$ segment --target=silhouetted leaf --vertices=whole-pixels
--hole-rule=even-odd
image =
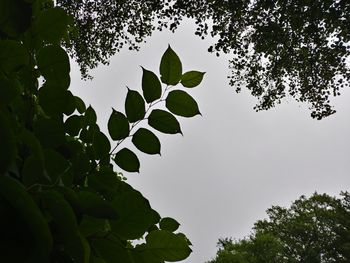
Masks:
[[[97,263],[134,263],[131,259],[130,255],[128,251],[124,245],[119,240],[101,239],[94,239],[93,238],[92,243],[93,250],[98,252],[98,255],[105,261],[94,261]]]
[[[118,234],[121,238],[126,239],[136,239],[141,237],[147,231],[150,226],[155,224],[159,221],[160,217],[150,206],[148,200],[143,197],[138,191],[132,190],[133,191],[128,191],[118,196],[114,199],[112,203],[115,208],[118,212],[120,217],[118,220],[112,221],[110,223],[112,227],[113,233]]]
[[[167,49],[163,55],[161,59],[160,67],[161,81],[165,84],[170,85],[174,85],[178,84],[181,79],[182,73],[182,65],[180,60],[176,53],[171,49],[170,44]]]
[[[183,236],[173,233],[169,231],[161,230],[153,231],[149,233],[146,237],[146,244],[145,249],[149,250],[153,254],[159,258],[163,260],[171,262],[183,260],[189,256],[192,251],[191,251],[186,240]]]
[[[161,84],[157,76],[151,71],[142,68],[143,72],[142,81],[142,88],[144,97],[147,103],[150,103],[160,98],[161,96]]]
[[[82,114],[86,111],[86,107],[85,104],[82,99],[76,96],[74,96],[76,108],[79,113]]]
[[[64,142],[65,138],[65,133],[63,123],[57,120],[40,118],[34,124],[34,132],[36,136],[37,136],[43,147],[50,147],[54,148],[60,145]]]
[[[48,175],[53,183],[57,182],[58,178],[61,177],[68,168],[69,167],[69,163],[61,154],[56,151],[52,149],[46,149],[44,152],[45,159],[45,163],[46,171]]]
[[[169,134],[173,134],[180,133],[182,134],[179,122],[177,120],[173,115],[168,112],[163,110],[156,109],[151,112],[151,113],[148,118],[148,124],[155,129],[161,132]]]
[[[67,54],[64,49],[59,46],[55,45],[48,45],[41,48],[37,56],[37,61],[39,69],[42,74],[51,86],[53,86],[64,89],[67,89],[70,83],[70,79],[69,75],[70,69],[69,58]]]
[[[183,91],[179,90],[170,91],[166,99],[166,107],[173,113],[180,116],[187,117],[192,117],[200,113],[197,103],[189,94]]]
[[[119,152],[116,153],[114,160],[117,165],[124,170],[130,172],[139,172],[140,164],[140,163],[136,155],[130,150],[126,148],[124,148],[119,151]]]
[[[95,156],[97,159],[101,159],[109,157],[109,151],[111,150],[111,146],[109,141],[105,134],[101,132],[97,132],[93,138],[93,147],[95,155]]]
[[[145,153],[150,154],[160,154],[160,149],[161,145],[159,140],[155,134],[148,130],[144,128],[139,128],[135,133],[132,138],[132,141],[136,148]]]
[[[108,123],[108,130],[110,135],[113,140],[120,140],[125,138],[129,135],[129,131],[130,127],[129,128],[129,123],[126,117],[123,113],[113,110],[112,114],[110,116]]]
[[[167,230],[173,232],[177,230],[180,225],[175,219],[168,217],[164,217],[166,218],[162,218],[159,224],[159,226],[161,230]]]
[[[61,38],[65,35],[67,31],[68,21],[68,17],[66,13],[62,8],[58,7],[53,7],[55,8],[50,8],[40,13],[40,14],[34,22],[34,34],[37,34],[39,37],[47,42],[52,43],[58,44]]]
[[[181,83],[184,87],[191,88],[198,86],[201,82],[205,73],[204,72],[194,71],[189,71],[185,73],[184,73],[181,78]]]
[[[73,115],[72,115],[65,121],[64,125],[66,133],[67,133],[71,136],[78,136],[80,131],[82,128],[83,120],[83,116]]]
[[[144,118],[145,114],[145,104],[144,100],[140,94],[136,91],[128,89],[127,98],[126,96],[125,105],[125,109],[126,115],[129,121],[131,122],[135,122]]]
[[[84,116],[84,125],[86,126],[90,126],[96,123],[97,119],[96,113],[94,109],[90,106],[86,109]]]

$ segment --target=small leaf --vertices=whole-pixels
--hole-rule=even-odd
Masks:
[[[90,126],[96,123],[97,119],[96,113],[94,109],[90,106],[86,109],[84,116],[84,120],[85,126]]]
[[[130,172],[139,172],[140,164],[140,163],[136,155],[130,150],[126,148],[124,148],[119,151],[119,152],[116,153],[114,160],[117,165],[124,170]]]
[[[123,113],[113,110],[112,114],[110,116],[108,123],[108,130],[110,135],[113,140],[120,140],[125,138],[129,135],[129,131],[130,127],[129,128],[129,123],[126,117]]]
[[[166,218],[162,218],[159,224],[161,230],[167,230],[173,232],[177,230],[180,225],[175,219],[168,217],[164,217]]]
[[[86,107],[84,102],[83,101],[80,97],[74,96],[76,108],[79,113],[82,114],[86,111]]]
[[[173,113],[180,116],[187,117],[192,117],[200,113],[197,102],[187,93],[183,91],[179,90],[170,91],[166,99],[166,107]]]
[[[145,115],[145,104],[144,100],[140,94],[136,91],[128,89],[128,92],[126,98],[125,105],[125,109],[126,115],[129,121],[131,122],[135,122],[143,119]]]
[[[157,76],[151,71],[145,70],[147,69],[142,68],[143,72],[142,81],[142,88],[144,97],[147,103],[150,103],[160,98],[161,96],[161,84]]]
[[[165,84],[170,85],[174,85],[178,84],[181,79],[182,73],[182,64],[179,58],[175,52],[171,49],[170,44],[167,49],[163,55],[161,59],[160,67],[161,81]]]
[[[93,138],[93,148],[95,155],[96,158],[101,160],[107,157],[109,157],[109,151],[111,150],[111,146],[109,141],[105,134],[101,132],[97,132]]]
[[[206,72],[193,71],[189,71],[183,74],[181,79],[181,83],[184,87],[191,88],[198,86],[201,82],[205,73]]]
[[[144,128],[141,128],[137,130],[133,136],[132,141],[136,148],[145,153],[150,154],[160,154],[160,149],[161,145],[159,140],[156,135],[152,132]]]
[[[161,230],[153,231],[149,233],[146,237],[146,244],[145,249],[150,251],[154,255],[163,260],[171,262],[184,260],[189,256],[192,251],[191,250],[186,239],[182,235],[175,234],[169,231]]]
[[[66,133],[67,133],[71,136],[78,136],[79,133],[82,127],[83,121],[83,116],[73,115],[72,115],[65,121],[64,125]]]
[[[98,195],[92,192],[86,191],[79,191],[78,194],[79,199],[82,210],[84,214],[98,218],[113,219],[118,219],[118,214],[116,210],[108,201],[104,200]]]
[[[68,17],[66,13],[62,8],[58,7],[54,7],[46,10],[40,13],[40,14],[34,22],[34,31],[39,37],[47,42],[52,43],[58,43],[67,31],[68,21]]]
[[[151,113],[148,118],[148,124],[155,129],[159,131],[167,134],[171,134],[182,133],[179,122],[177,120],[173,115],[168,112],[163,110],[156,109],[151,112]]]
[[[69,73],[70,71],[69,57],[64,49],[57,45],[48,45],[41,48],[37,56],[37,61],[39,69],[42,74],[47,81],[51,85],[59,88],[66,89],[69,87],[70,81]]]

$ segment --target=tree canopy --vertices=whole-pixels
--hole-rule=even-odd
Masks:
[[[82,67],[83,74],[87,73],[88,68],[95,67],[99,62],[106,63],[109,57],[126,44],[132,49],[137,49],[139,44],[156,29],[162,30],[167,27],[174,31],[184,17],[192,18],[196,21],[197,27],[195,34],[203,38],[209,35],[217,40],[207,49],[218,54],[222,52],[231,54],[230,66],[231,70],[230,83],[238,92],[246,87],[258,100],[255,110],[267,110],[279,103],[286,97],[292,97],[298,101],[307,103],[312,112],[311,116],[318,119],[331,115],[335,112],[330,100],[331,97],[340,95],[341,89],[349,86],[350,75],[348,58],[350,53],[350,3],[346,0],[317,0],[313,1],[297,0],[280,0],[276,1],[266,0],[245,1],[241,0],[191,0],[187,1],[177,0],[121,1],[117,0],[105,1],[75,1],[57,0],[58,4],[65,8],[74,18],[76,29],[71,32],[72,43],[67,45]]]
[[[254,226],[254,231],[250,236],[242,240],[234,241],[231,239],[221,239],[218,243],[219,249],[215,258],[207,263],[269,263],[273,262],[284,263],[303,263],[308,262],[313,263],[344,262],[349,262],[350,256],[350,194],[347,192],[341,194],[341,198],[332,197],[326,194],[319,194],[315,193],[309,198],[302,196],[298,199],[288,208],[277,206],[273,206],[267,210],[267,219],[257,221]]]

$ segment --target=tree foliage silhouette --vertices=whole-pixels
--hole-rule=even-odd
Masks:
[[[254,232],[247,238],[237,241],[230,239],[222,239],[218,241],[219,249],[215,258],[207,263],[269,263],[273,262],[284,263],[289,263],[308,262],[312,263],[333,262],[349,262],[350,256],[350,196],[348,192],[341,193],[341,198],[332,197],[326,194],[314,194],[309,198],[302,196],[293,203],[290,208],[285,208],[278,206],[274,206],[267,210],[268,219],[260,220],[255,223]]]
[[[51,262],[112,263],[116,262],[131,263],[157,263],[178,261],[187,258],[191,252],[190,242],[184,234],[177,232],[180,223],[169,217],[162,218],[150,205],[147,199],[124,180],[119,168],[129,172],[139,172],[140,166],[137,151],[147,154],[160,154],[162,144],[155,133],[181,134],[180,124],[174,115],[192,117],[199,114],[197,102],[182,88],[199,86],[204,73],[195,71],[183,72],[181,60],[169,46],[161,58],[159,75],[144,68],[141,84],[142,92],[129,89],[125,101],[125,112],[113,110],[107,123],[108,135],[104,134],[97,123],[96,114],[92,106],[87,107],[81,99],[70,92],[70,62],[62,43],[69,41],[69,34],[74,22],[64,9],[54,6],[53,1],[43,0],[26,1],[3,0],[0,5],[0,196],[0,234],[0,262]],[[123,140],[130,139],[136,149],[122,148]],[[155,107],[162,103],[166,105],[161,110]],[[139,129],[140,121],[145,124]],[[137,244],[132,241],[138,239]]]
[[[317,0],[313,1],[297,0],[280,0],[276,1],[266,0],[249,1],[241,0],[218,1],[206,0],[179,0],[117,1],[74,1],[58,0],[57,2],[74,16],[77,29],[71,33],[73,41],[69,48],[71,52],[82,66],[82,70],[85,75],[89,67],[95,67],[99,62],[106,63],[109,57],[126,44],[132,49],[138,49],[138,45],[156,29],[169,28],[174,31],[184,17],[195,19],[197,26],[195,34],[204,39],[208,34],[218,40],[207,50],[218,53],[232,53],[230,83],[238,92],[246,87],[259,101],[255,108],[257,110],[267,110],[279,103],[286,97],[292,97],[298,101],[307,103],[312,112],[310,116],[319,119],[335,113],[330,101],[330,97],[340,95],[341,89],[349,86],[350,74],[349,68],[350,40],[350,3],[346,0]]]

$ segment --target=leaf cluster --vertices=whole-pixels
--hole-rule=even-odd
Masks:
[[[167,217],[161,218],[142,194],[127,183],[121,173],[115,170],[116,165],[128,172],[139,171],[140,163],[136,154],[128,148],[118,149],[125,139],[130,138],[136,149],[147,154],[160,154],[160,142],[155,133],[160,132],[171,134],[181,133],[180,124],[174,115],[192,117],[199,114],[198,104],[187,92],[173,87],[179,83],[189,88],[199,85],[204,73],[193,71],[183,73],[180,59],[169,46],[162,57],[160,65],[160,76],[143,68],[142,94],[135,90],[129,90],[125,100],[125,113],[113,110],[107,123],[108,135],[104,134],[97,123],[97,116],[92,106],[87,107],[81,99],[70,92],[70,65],[69,58],[62,44],[69,41],[69,33],[74,26],[74,19],[50,0],[3,0],[0,5],[0,187],[0,231],[1,235],[0,262],[19,262],[144,263],[174,262],[187,258],[191,252],[190,242],[184,234],[178,232],[179,223],[174,219]],[[155,105],[165,101],[165,109],[154,109]],[[135,130],[141,121],[147,121],[147,125]]]

